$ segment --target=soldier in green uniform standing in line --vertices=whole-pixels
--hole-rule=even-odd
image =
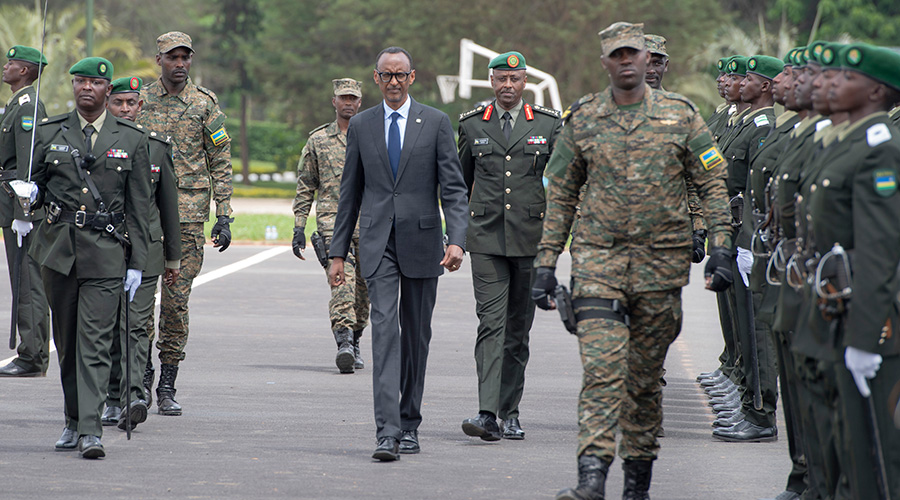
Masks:
[[[150,170],[147,135],[139,126],[108,114],[105,107],[113,74],[113,65],[104,58],[89,57],[71,66],[76,109],[69,113],[42,120],[37,135],[33,178],[47,208],[47,221],[37,228],[31,254],[40,266],[52,313],[52,323],[58,354],[65,404],[66,428],[56,445],[57,451],[78,448],[84,458],[99,458],[106,455],[100,439],[102,432],[101,419],[112,361],[110,351],[114,336],[118,335],[124,307],[132,300],[141,280],[142,270],[146,268],[149,231],[147,208],[150,202]]]
[[[47,300],[41,279],[40,268],[27,253],[29,244],[27,223],[20,227],[11,227],[16,218],[25,223],[26,219],[8,182],[16,180],[27,180],[31,153],[33,126],[46,116],[43,103],[36,101],[36,90],[32,85],[48,61],[37,49],[18,45],[7,50],[8,62],[3,66],[2,81],[10,86],[12,96],[6,105],[0,126],[0,182],[3,190],[0,194],[0,225],[3,229],[10,283],[14,286],[17,255],[21,251],[18,288],[12,292],[17,294],[17,328],[20,338],[16,358],[0,369],[0,377],[32,377],[45,375],[49,364],[50,321]],[[29,220],[36,228],[42,223],[44,212],[39,209]]]
[[[546,172],[550,181],[547,212],[535,262],[537,268],[532,297],[542,310],[556,307],[549,297],[557,284],[554,274],[557,259],[567,242],[581,188],[587,182],[581,220],[571,242],[573,301],[584,374],[579,406],[578,486],[559,492],[557,500],[604,498],[606,477],[616,452],[616,430],[622,430],[619,454],[624,460],[624,499],[648,500],[653,461],[660,451],[657,433],[662,418],[660,377],[668,347],[679,333],[682,318],[681,289],[688,282],[691,259],[690,221],[685,209],[684,171],[689,171],[696,184],[710,232],[711,254],[706,266],[707,288],[720,291],[732,284],[730,227],[724,179],[725,162],[696,107],[682,95],[652,89],[643,82],[650,54],[645,49],[643,26],[620,22],[601,31],[602,63],[612,81],[608,90],[579,99],[557,143]]]
[[[148,261],[134,299],[129,305],[130,311],[128,330],[132,356],[130,378],[131,388],[126,387],[123,373],[128,365],[125,361],[125,350],[118,335],[114,340],[112,354],[114,360],[121,359],[121,363],[112,363],[108,392],[107,407],[102,417],[102,425],[117,425],[124,430],[128,419],[120,416],[126,402],[125,391],[131,390],[131,418],[132,428],[145,420],[151,399],[150,383],[144,384],[142,379],[149,356],[150,342],[149,332],[153,332],[155,300],[155,294],[160,275],[164,275],[163,282],[172,287],[180,272],[181,245],[177,190],[175,181],[171,147],[166,139],[153,131],[149,131],[150,191]],[[113,116],[133,122],[137,120],[143,104],[140,95],[142,80],[137,77],[124,77],[113,81],[107,109]]]
[[[182,407],[175,399],[175,382],[180,362],[186,357],[184,353],[189,331],[189,311],[188,302],[193,281],[202,268],[205,239],[202,224],[208,220],[211,199],[216,203],[215,213],[217,221],[211,231],[211,238],[220,252],[228,248],[231,241],[230,224],[233,220],[230,201],[233,190],[230,140],[224,125],[226,117],[219,107],[217,97],[212,91],[194,84],[188,76],[193,57],[192,40],[187,34],[175,31],[164,34],[157,38],[158,52],[156,59],[162,71],[159,79],[146,85],[140,94],[145,103],[139,122],[149,129],[168,137],[172,145],[177,186],[181,227],[181,274],[172,286],[162,286],[158,347],[160,364],[160,377],[157,393],[158,413],[165,415],[182,415]],[[145,375],[152,381],[152,367],[149,363]]]
[[[519,421],[519,407],[524,388],[526,364],[529,358],[529,335],[534,316],[534,303],[530,297],[534,261],[546,208],[543,175],[560,127],[559,112],[526,102],[522,97],[527,80],[525,56],[512,50],[489,61],[490,79],[495,96],[494,102],[461,114],[459,129],[459,156],[469,196],[470,217],[466,240],[471,262],[477,315],[479,322],[475,344],[475,356],[478,379],[479,413],[461,424],[464,433],[490,442],[503,438],[517,440],[525,437]]]
[[[345,159],[347,131],[350,119],[358,113],[361,103],[361,83],[352,78],[334,79],[332,104],[336,112],[336,120],[313,130],[302,152],[298,170],[297,190],[293,205],[295,220],[292,247],[294,254],[305,261],[302,251],[306,246],[305,230],[309,212],[317,191],[316,210],[316,223],[322,247],[319,251],[326,255],[331,242],[339,198],[341,178]],[[332,330],[337,346],[335,362],[341,373],[352,373],[357,369],[364,369],[359,343],[368,319],[369,303],[365,279],[357,272],[359,236],[357,227],[352,238],[350,257],[344,263],[345,280],[340,286],[331,287],[331,298],[329,302],[329,313]],[[325,267],[329,263],[326,259],[319,262]]]
[[[717,107],[714,113],[707,119],[706,123],[715,141],[717,141],[723,131],[729,117],[735,112],[736,108],[735,103],[729,102],[726,97],[724,88],[727,75],[727,64],[733,56],[719,59],[716,64],[718,75],[716,79],[718,94],[726,101]]]

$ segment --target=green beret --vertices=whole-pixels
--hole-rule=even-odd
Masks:
[[[718,60],[716,65],[717,69],[720,73],[727,73],[728,64],[736,55],[725,57]]]
[[[807,46],[808,53],[804,55],[806,55],[808,64],[810,62],[818,64],[821,64],[820,58],[825,46],[828,42],[819,40],[813,42]]]
[[[34,64],[40,64],[44,66],[48,64],[47,60],[39,50],[31,47],[16,45],[11,48],[7,51],[6,55],[9,60],[16,60],[25,61]]]
[[[112,80],[114,69],[112,63],[106,59],[101,57],[89,57],[83,59],[76,63],[70,68],[69,73],[73,75],[86,77],[99,78],[103,78],[108,80]]]
[[[861,73],[875,80],[885,84],[900,91],[900,54],[885,48],[861,43],[847,45],[844,50],[839,52],[839,58],[843,68]]]
[[[802,67],[806,65],[807,59],[806,57],[807,49],[806,45],[795,49],[793,56],[794,67]]]
[[[840,68],[841,62],[840,53],[846,49],[846,44],[844,44],[833,42],[829,42],[824,45],[822,52],[819,58],[820,63],[823,67],[835,69]]]
[[[780,60],[774,57],[763,55],[755,55],[750,58],[747,63],[747,73],[753,73],[764,77],[771,80],[776,76],[783,71],[784,63]]]
[[[745,76],[747,71],[747,65],[749,58],[745,56],[738,55],[731,58],[727,66],[727,74],[735,74]]]
[[[514,51],[510,51],[497,56],[491,60],[488,67],[489,69],[506,70],[522,70],[526,69],[526,61],[524,57],[521,53]]]
[[[139,77],[133,76],[131,77],[124,77],[112,81],[112,87],[111,94],[120,93],[136,93],[140,92],[142,85],[142,81]]]

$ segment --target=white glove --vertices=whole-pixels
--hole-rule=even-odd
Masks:
[[[124,281],[124,287],[129,296],[129,302],[133,301],[133,299],[140,284],[142,279],[142,270],[128,269]]]
[[[751,273],[754,258],[751,251],[737,246],[737,256],[736,260],[739,273],[746,287],[749,287],[749,276]]]
[[[39,191],[37,184],[33,182],[17,180],[14,180],[9,183],[18,197],[28,197],[33,204],[35,202]]]
[[[29,233],[32,230],[33,226],[32,222],[28,222],[14,219],[11,225],[11,230],[17,234],[17,239],[18,247],[22,247],[23,240]]]
[[[852,347],[847,347],[845,351],[845,364],[847,368],[851,373],[858,388],[862,396],[866,398],[870,396],[871,392],[866,380],[875,377],[882,361],[882,355],[871,353]]]

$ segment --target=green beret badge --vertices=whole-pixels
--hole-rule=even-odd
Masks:
[[[98,74],[102,76],[105,76],[107,72],[107,67],[105,63],[104,62],[100,62],[99,64],[98,62]]]
[[[132,77],[129,82],[129,87],[133,90],[138,90],[140,87],[141,81],[136,77]]]
[[[755,70],[757,65],[757,61],[755,58],[751,58],[748,64],[748,69],[753,70]]]
[[[820,59],[825,65],[831,65],[834,60],[835,55],[833,50],[829,47],[830,48],[825,48],[822,52]]]
[[[7,54],[7,57],[10,58],[14,56],[16,52],[16,49],[14,48],[10,48]]]
[[[507,59],[507,63],[511,68],[515,68],[517,67],[519,63],[519,59],[518,58],[515,54],[510,54]]]
[[[847,62],[854,66],[859,65],[862,59],[862,54],[858,49],[854,48],[850,49],[846,56]]]

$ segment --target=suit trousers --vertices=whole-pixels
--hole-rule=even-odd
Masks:
[[[53,315],[51,319],[54,339],[56,345],[65,402],[66,426],[81,435],[102,436],[101,416],[108,386],[111,362],[110,351],[114,335],[118,335],[120,312],[124,296],[122,278],[77,279],[74,270],[68,276],[44,267],[41,273]]]
[[[432,335],[431,323],[436,297],[438,278],[408,278],[401,273],[397,258],[395,235],[393,229],[381,260],[374,274],[366,279],[371,305],[370,323],[372,327],[373,379],[374,412],[377,438],[392,436],[399,439],[403,430],[417,430],[422,420],[420,411],[423,392],[429,343]]]
[[[19,276],[17,328],[20,340],[17,349],[17,356],[14,362],[23,369],[39,369],[45,373],[49,365],[50,320],[47,299],[42,283],[40,267],[27,253],[29,242],[35,238],[27,238],[22,248],[18,247],[16,234],[10,228],[3,228],[3,234],[6,251],[11,286],[12,286],[16,255],[19,251],[26,252],[22,259],[22,266]],[[34,220],[34,229],[41,225],[42,219]]]
[[[518,406],[523,394],[526,364],[529,358],[529,335],[534,316],[535,305],[530,296],[533,273],[533,257],[510,257],[477,253],[471,253],[470,258],[476,304],[476,311],[479,321],[475,346],[475,356],[478,378],[479,410],[491,412],[502,419],[519,418]]]

